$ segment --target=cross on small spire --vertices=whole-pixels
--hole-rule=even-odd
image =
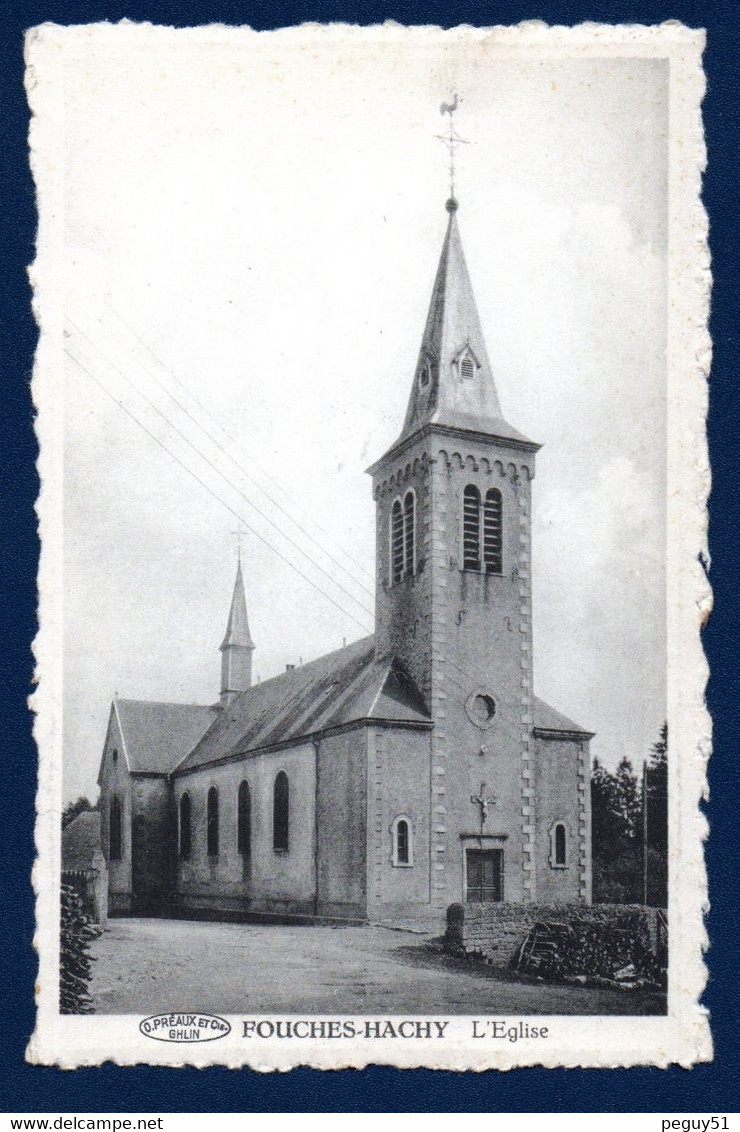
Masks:
[[[487,796],[485,792],[486,790],[486,783],[482,781],[479,795],[471,795],[471,803],[476,804],[480,807],[480,823],[482,828],[487,818],[489,807],[496,803],[497,797],[493,794]]]
[[[450,199],[447,204],[456,206],[455,191],[455,162],[457,145],[470,144],[468,140],[463,138],[455,132],[453,117],[459,105],[459,98],[456,92],[451,103],[443,102],[440,108],[441,115],[448,114],[449,118],[449,125],[448,134],[435,136],[444,143],[448,150],[449,158],[450,193]]]
[[[238,561],[241,562],[241,557],[243,545],[243,540],[247,533],[247,531],[241,520],[239,520],[237,528],[230,533],[236,538]]]

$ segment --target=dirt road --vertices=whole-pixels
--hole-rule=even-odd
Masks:
[[[175,1010],[196,1010],[218,1014],[281,1014],[285,1013],[358,1014],[601,1014],[662,1013],[661,998],[643,993],[519,982],[485,968],[471,967],[462,960],[444,955],[425,936],[379,927],[346,927],[231,924],[153,919],[114,919],[92,950],[96,958],[91,989],[96,1012],[150,1014]]]

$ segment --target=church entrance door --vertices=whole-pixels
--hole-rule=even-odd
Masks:
[[[466,851],[466,899],[467,903],[478,902],[499,902],[503,900],[503,849],[466,849]]]

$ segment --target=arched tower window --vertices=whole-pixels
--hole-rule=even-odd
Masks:
[[[553,868],[566,868],[568,864],[568,838],[566,825],[562,822],[555,822],[551,828],[550,833],[551,850],[550,853],[550,863]]]
[[[412,824],[407,815],[398,815],[391,824],[392,848],[392,863],[394,867],[408,867],[413,866]]]
[[[412,576],[415,572],[415,522],[416,500],[413,490],[408,490],[404,499],[404,572],[406,577]]]
[[[179,806],[179,855],[184,861],[191,857],[192,845],[191,804],[190,794],[186,792],[181,796]]]
[[[391,514],[390,548],[391,552],[391,579],[394,583],[400,581],[403,576],[404,564],[404,516],[401,501],[397,498],[393,504]]]
[[[502,499],[501,492],[495,488],[487,490],[484,506],[484,558],[485,572],[490,573],[501,574],[503,567],[503,530]]]
[[[237,852],[246,857],[251,856],[251,794],[249,783],[245,780],[240,783],[238,792],[237,811]]]
[[[280,771],[275,778],[273,804],[273,848],[275,852],[286,853],[289,849],[289,781],[287,775],[284,771]]]
[[[463,529],[462,539],[463,569],[470,570],[481,570],[480,523],[480,493],[476,485],[467,485],[464,490],[462,523]]]
[[[207,797],[207,852],[209,857],[216,857],[219,853],[219,800],[217,788],[214,786],[209,789]]]
[[[109,815],[109,860],[122,860],[123,836],[122,807],[120,798],[116,793],[111,797]]]

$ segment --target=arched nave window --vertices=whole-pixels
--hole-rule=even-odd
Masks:
[[[251,856],[251,793],[248,781],[244,780],[240,784],[238,791],[237,810],[237,852],[246,857]]]
[[[213,786],[208,790],[207,801],[207,852],[209,857],[216,857],[219,853],[219,800],[217,787]]]
[[[109,815],[109,860],[122,860],[123,836],[122,806],[120,798],[116,793],[111,797]]]
[[[413,865],[412,823],[407,815],[398,815],[393,821],[391,825],[392,849],[392,863],[394,867],[409,867]]]
[[[551,828],[550,833],[550,863],[553,868],[566,868],[568,864],[568,837],[566,824],[562,822],[555,822]]]
[[[273,848],[275,852],[288,852],[290,835],[289,798],[290,791],[288,777],[284,771],[279,771],[275,779],[273,802]]]

